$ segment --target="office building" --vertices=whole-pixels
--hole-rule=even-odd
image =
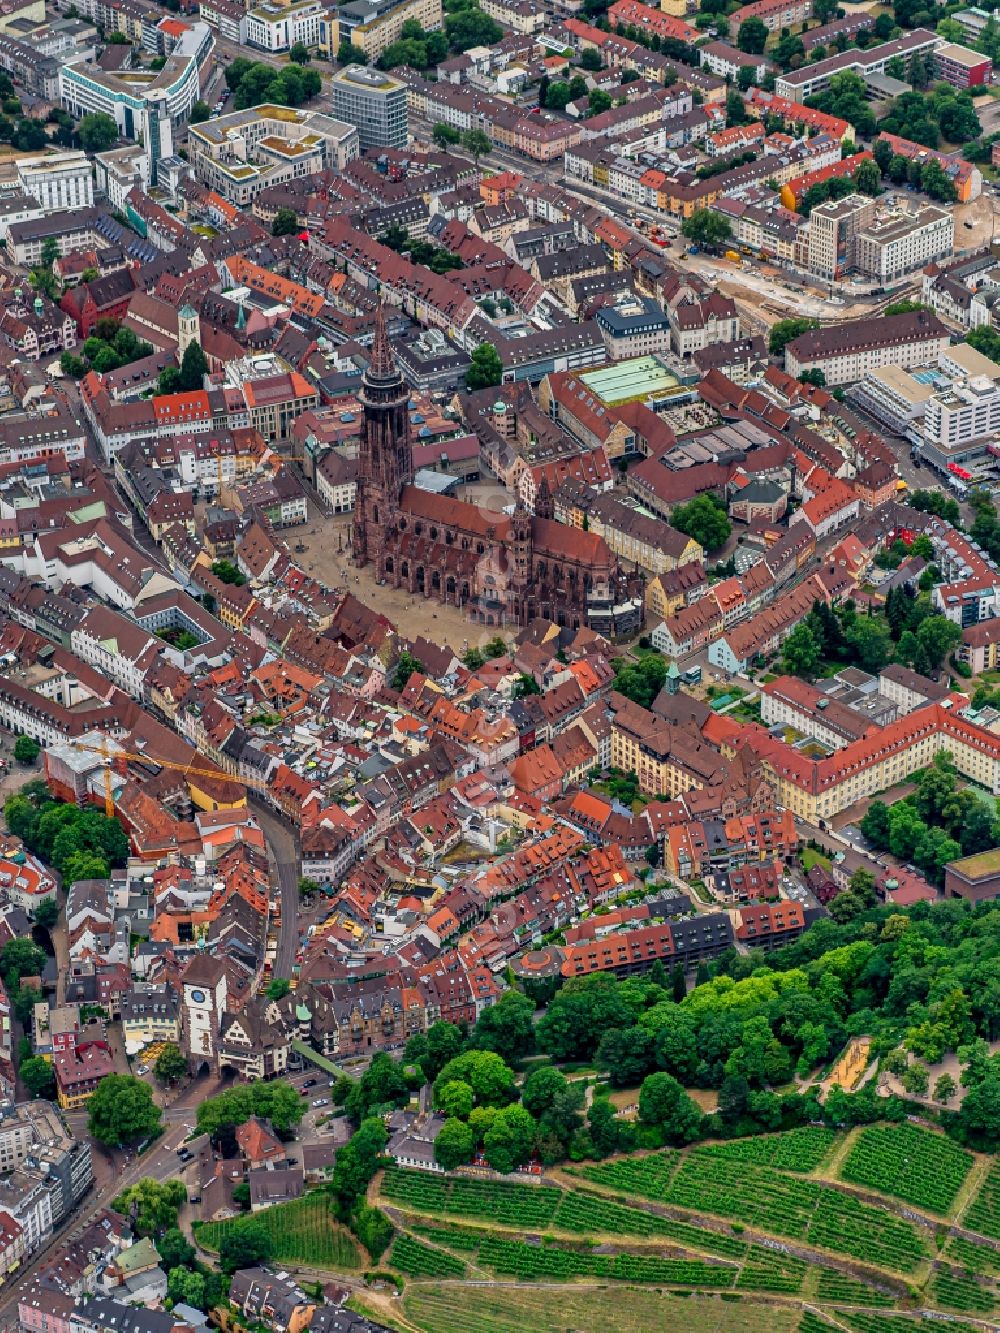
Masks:
[[[292,0],[288,4],[277,3],[273,0],[265,1],[249,11],[246,17],[246,44],[268,52],[285,52],[298,42],[310,48],[317,46],[320,38],[320,19],[323,8],[318,0]]]
[[[926,440],[948,452],[949,462],[956,446],[970,446],[977,442],[982,443],[983,437],[1000,435],[1000,389],[991,378],[978,376],[965,380],[957,380],[947,389],[932,395],[927,404],[923,429]]]
[[[386,147],[405,148],[407,141],[407,86],[389,75],[377,70],[358,66],[348,66],[335,74],[332,79],[334,112],[337,118],[357,127],[361,149]]]
[[[46,213],[93,206],[93,181],[91,164],[83,152],[64,152],[45,157],[21,158],[16,165],[19,182],[24,193],[36,199]]]
[[[188,128],[188,154],[196,179],[237,206],[248,206],[264,188],[328,170],[341,172],[359,153],[359,136],[356,127],[314,111],[292,109],[265,104],[219,117]]]
[[[992,82],[992,61],[990,57],[964,46],[953,43],[945,43],[937,48],[934,53],[934,62],[937,78],[946,82],[959,89],[984,86]]]

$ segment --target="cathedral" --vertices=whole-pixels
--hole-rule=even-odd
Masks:
[[[519,500],[510,516],[415,487],[408,410],[409,390],[395,362],[380,307],[370,363],[363,380],[364,423],[360,447],[352,552],[356,565],[374,564],[377,582],[463,609],[471,619],[485,626],[521,626],[538,616],[571,628],[587,626],[611,638],[638,634],[643,618],[643,578],[638,572],[626,574],[602,537],[554,521],[553,495],[543,480],[533,516]]]

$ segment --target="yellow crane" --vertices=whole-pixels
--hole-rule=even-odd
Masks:
[[[126,750],[115,742],[115,750],[110,748],[106,737],[102,736],[99,743],[89,744],[77,740],[65,742],[72,748],[101,757],[105,764],[103,776],[105,813],[110,819],[114,814],[114,801],[112,777],[112,764],[119,759],[148,764],[181,772],[188,776],[212,778],[217,781],[221,779],[240,785],[262,791],[267,789],[267,784],[260,779],[248,778],[234,778],[219,768],[212,769],[200,767],[193,763],[184,763],[155,756]]]

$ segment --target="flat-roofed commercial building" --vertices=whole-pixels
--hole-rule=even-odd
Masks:
[[[333,77],[333,106],[336,117],[357,128],[361,149],[386,147],[405,148],[408,134],[406,84],[380,71],[354,65],[340,70]]]

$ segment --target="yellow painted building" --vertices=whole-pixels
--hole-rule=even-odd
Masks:
[[[406,0],[401,4],[369,23],[357,25],[351,32],[351,42],[368,56],[370,62],[375,62],[387,48],[399,39],[402,28],[406,22],[412,20],[418,23],[425,32],[441,28],[443,21],[443,12],[441,0]]]

